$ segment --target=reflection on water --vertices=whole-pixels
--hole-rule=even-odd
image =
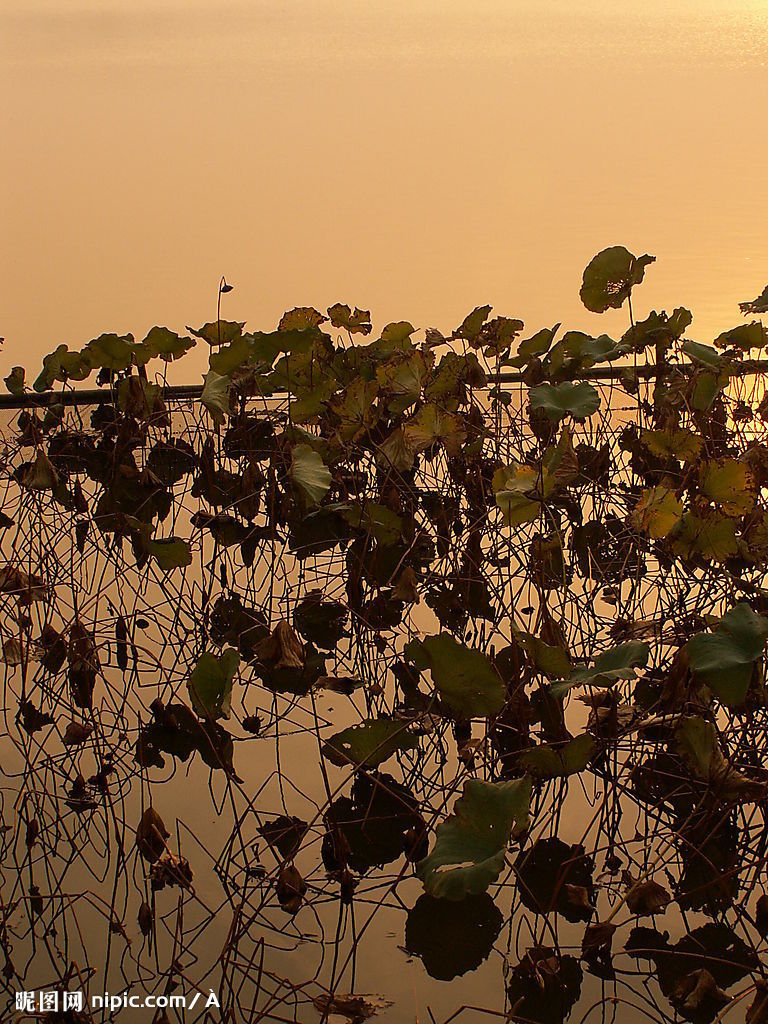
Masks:
[[[676,647],[765,576],[745,563],[737,579],[710,560],[665,563],[627,523],[637,477],[658,471],[634,441],[638,402],[604,386],[601,413],[574,427],[567,493],[549,496],[554,531],[541,536],[539,518],[506,529],[487,489],[492,471],[554,439],[555,427],[530,415],[520,388],[500,407],[481,392],[471,414],[492,425],[480,454],[448,460],[430,445],[395,490],[369,457],[353,461],[339,478],[349,498],[312,513],[296,499],[298,446],[280,399],[256,417],[246,404],[218,431],[190,404],[134,420],[106,405],[7,424],[0,593],[5,677],[2,809],[3,939],[6,989],[62,986],[86,991],[219,992],[222,1012],[193,1020],[312,1021],[331,1018],[394,1021],[511,1019],[557,1024],[599,1012],[600,1020],[712,1020],[762,973],[763,773],[761,766],[763,709],[757,693],[747,716],[721,709],[716,719],[730,761],[716,761],[707,702]],[[499,853],[470,787],[490,778],[519,781],[524,769],[534,776],[529,828]],[[465,861],[482,883],[457,902],[425,891],[423,859],[460,796],[470,825],[448,865]],[[634,665],[596,664],[562,706],[545,680],[564,676],[551,661],[569,650],[574,664],[628,640]],[[379,757],[380,742],[355,755],[368,769],[353,773],[339,731],[373,717],[396,723],[394,745]],[[495,659],[490,684],[480,662],[463,668],[459,646],[430,648],[431,678],[410,640],[447,631]],[[230,711],[220,702],[226,687],[198,666],[226,650],[240,654]],[[455,713],[468,691],[483,699],[504,682],[503,711]],[[190,538],[191,561],[172,542],[153,548],[141,524],[157,520],[164,538]],[[740,450],[762,434],[742,417],[729,443]],[[731,412],[760,394],[740,380],[726,400]],[[389,501],[350,518],[354,494]],[[645,639],[652,644],[648,668],[637,652]],[[287,470],[284,444],[295,444]]]
[[[766,5],[763,1],[653,2],[622,7],[600,0],[575,5],[562,2],[316,2],[264,3],[111,0],[101,3],[6,0],[0,11],[0,79],[4,149],[0,299],[3,366],[33,362],[61,341],[78,346],[105,330],[141,332],[162,321],[177,329],[213,318],[216,284],[224,271],[237,285],[226,306],[230,316],[269,325],[287,307],[306,302],[323,309],[338,299],[371,308],[380,323],[405,315],[420,327],[452,325],[475,301],[488,301],[533,325],[556,320],[594,331],[594,320],[577,306],[578,269],[601,246],[623,241],[634,251],[665,253],[646,285],[649,304],[669,309],[681,303],[698,311],[693,333],[703,342],[732,324],[736,303],[764,287],[766,140],[757,114],[766,105]],[[626,321],[617,313],[605,328],[620,334]]]

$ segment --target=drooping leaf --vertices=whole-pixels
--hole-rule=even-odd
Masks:
[[[528,828],[528,815],[532,786],[529,778],[491,784],[472,778],[465,783],[462,796],[455,803],[452,814],[437,828],[435,844],[430,854],[416,865],[417,874],[423,881],[427,894],[441,898],[462,901],[466,896],[482,894],[497,879],[503,866],[507,845],[512,835],[519,835]]]
[[[755,320],[748,324],[742,324],[728,331],[722,333],[716,338],[714,343],[717,348],[735,347],[744,351],[754,348],[763,348],[768,342],[768,330],[761,321]]]
[[[18,467],[14,472],[14,476],[18,483],[27,490],[36,491],[55,490],[60,480],[59,474],[46,454],[41,449],[37,454],[34,462],[27,462]]]
[[[332,481],[332,475],[319,454],[306,444],[299,444],[292,450],[292,461],[290,471],[291,480],[309,506],[314,506],[319,504],[328,492]]]
[[[336,303],[327,310],[330,321],[333,327],[347,329],[351,334],[360,333],[365,335],[370,334],[372,327],[370,316],[370,311],[355,308],[353,313],[347,304]]]
[[[213,370],[209,370],[204,379],[204,384],[201,395],[201,401],[216,423],[221,423],[230,410],[229,395],[230,377],[219,374]]]

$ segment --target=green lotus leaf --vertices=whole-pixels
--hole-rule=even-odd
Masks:
[[[676,341],[682,336],[693,321],[692,313],[684,307],[677,307],[669,317],[665,312],[658,313],[653,310],[646,319],[636,323],[629,328],[622,337],[621,341],[630,351],[641,352],[651,345],[667,350]]]
[[[719,505],[726,514],[737,515],[747,512],[755,503],[752,476],[746,463],[732,458],[703,462],[700,467],[700,486],[703,493]]]
[[[340,421],[339,434],[343,440],[358,440],[375,425],[379,417],[379,410],[376,404],[379,389],[377,382],[358,379],[352,383],[350,387],[331,401],[330,408]]]
[[[4,377],[4,381],[8,392],[16,397],[22,396],[24,392],[25,374],[24,368],[19,366],[14,366],[8,376]]]
[[[505,687],[498,673],[486,655],[457,641],[446,632],[410,642],[406,648],[406,655],[423,668],[429,668],[433,682],[441,698],[458,714],[466,718],[494,715],[500,711],[505,701]]]
[[[219,374],[213,370],[209,370],[204,379],[204,384],[201,395],[201,401],[216,423],[221,423],[230,410],[229,389],[231,382],[228,376]]]
[[[729,706],[738,706],[744,702],[752,678],[754,663],[762,657],[765,643],[768,638],[768,619],[754,612],[748,604],[741,602],[726,613],[714,631],[695,634],[688,642],[686,648],[692,669],[699,678],[708,685],[723,703]]]
[[[94,369],[98,367],[113,371],[122,371],[133,365],[142,366],[150,359],[149,351],[135,343],[133,335],[129,334],[121,336],[113,333],[103,334],[89,342],[82,351],[82,355]]]
[[[629,296],[634,286],[642,282],[646,266],[655,261],[655,257],[646,254],[640,257],[635,256],[622,246],[612,246],[601,251],[591,260],[584,272],[580,295],[582,301],[586,308],[593,312],[602,313],[611,308],[618,309]]]
[[[541,504],[539,500],[530,496],[536,493],[538,479],[537,470],[530,466],[514,463],[505,467],[501,467],[494,472],[492,483],[497,506],[502,510],[504,520],[508,525],[515,526],[535,520],[541,512]]]
[[[714,369],[718,369],[722,366],[724,357],[719,353],[713,347],[690,340],[688,340],[682,344],[682,352],[689,356],[691,360],[704,366]]]
[[[695,461],[698,457],[703,447],[703,439],[692,431],[685,429],[670,429],[645,429],[641,431],[640,436],[641,443],[652,455],[663,459],[674,458],[680,461],[688,462]]]
[[[365,335],[370,334],[372,327],[370,316],[370,311],[355,307],[354,313],[347,304],[337,303],[327,309],[328,316],[333,327],[346,329],[350,334],[361,333]]]
[[[148,541],[147,548],[150,554],[156,561],[162,570],[166,571],[190,565],[192,561],[192,555],[189,543],[180,538],[171,537],[169,538],[158,538]]]
[[[459,415],[443,411],[436,405],[431,403],[424,406],[405,423],[403,430],[406,443],[415,453],[426,450],[436,443],[442,444],[448,455],[455,456],[459,455],[466,440],[466,430],[463,418]]]
[[[538,779],[550,779],[570,776],[583,771],[595,753],[596,747],[594,738],[585,733],[558,747],[549,744],[541,744],[525,751],[518,756],[518,766]]]
[[[429,855],[417,864],[416,869],[427,893],[436,897],[458,901],[468,896],[483,894],[499,876],[503,867],[507,847],[511,837],[520,835],[527,830],[532,785],[529,777],[516,780],[493,783],[472,779],[465,782],[462,796],[455,802],[452,814],[437,827],[435,844]]]
[[[187,685],[193,707],[201,718],[230,718],[231,700],[234,678],[240,663],[240,655],[234,648],[226,648],[220,656],[207,651],[201,656],[191,674]]]
[[[671,489],[662,485],[645,489],[641,493],[639,501],[632,514],[632,523],[639,532],[645,533],[656,540],[665,537],[681,522],[684,510],[682,504]]]
[[[352,726],[333,735],[323,744],[322,753],[332,763],[341,766],[352,764],[356,767],[373,768],[387,760],[397,752],[407,750],[418,746],[418,739],[407,731],[407,723],[400,720],[385,718],[379,718],[365,721],[358,725]]]
[[[694,775],[711,786],[721,798],[733,803],[756,802],[765,798],[766,784],[754,781],[728,764],[725,758],[713,723],[702,718],[693,716],[681,718],[674,735],[678,752]]]
[[[245,322],[233,322],[222,320],[204,324],[200,329],[194,329],[187,324],[187,330],[195,336],[211,345],[227,345],[242,335]]]
[[[721,563],[738,551],[738,541],[736,535],[738,520],[721,515],[713,510],[708,516],[698,516],[692,513],[685,513],[671,538],[675,552],[686,557],[698,556]]]
[[[181,336],[165,327],[156,326],[151,328],[141,344],[147,351],[151,357],[160,357],[166,362],[178,359],[185,355],[196,343],[193,339]]]
[[[587,685],[599,687],[608,687],[621,680],[635,678],[635,668],[644,667],[647,663],[650,652],[648,643],[637,641],[629,641],[606,650],[596,658],[591,666],[580,666],[573,669],[567,682],[553,685],[552,692],[557,696],[561,696],[568,690],[574,687]]]
[[[550,419],[556,421],[569,414],[578,419],[586,419],[600,408],[600,397],[596,389],[590,384],[586,382],[575,383],[567,381],[557,385],[545,383],[531,389],[529,394],[532,408],[544,410]]]
[[[516,356],[508,360],[509,365],[520,367],[525,365],[534,358],[544,356],[549,349],[561,325],[559,323],[550,328],[543,328],[530,337],[520,342]]]
[[[471,313],[467,315],[461,324],[453,333],[453,337],[464,339],[471,343],[476,340],[493,308],[489,305],[476,307]]]
[[[361,529],[375,537],[381,544],[388,545],[394,544],[400,539],[403,528],[403,521],[401,517],[387,507],[375,502],[367,501],[363,504],[355,502],[343,512],[345,518],[355,529]]]
[[[293,483],[309,506],[318,505],[328,492],[332,479],[332,475],[319,454],[305,444],[300,444],[293,448],[290,476]]]
[[[754,348],[763,348],[768,342],[768,330],[759,319],[747,324],[742,324],[728,331],[722,333],[716,338],[714,343],[717,348],[735,347],[744,351]]]
[[[33,384],[34,391],[40,393],[50,389],[55,381],[64,382],[71,380],[82,381],[88,377],[93,369],[93,364],[85,352],[70,351],[66,345],[62,344],[53,352],[44,357],[42,370]]]
[[[287,332],[295,330],[303,331],[309,328],[315,328],[327,321],[327,317],[312,307],[296,307],[284,313],[278,325],[278,331],[283,332]]]

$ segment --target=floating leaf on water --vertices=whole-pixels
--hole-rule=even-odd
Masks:
[[[296,606],[293,618],[294,624],[299,633],[322,649],[332,651],[343,637],[347,636],[346,627],[349,617],[349,611],[343,603],[337,600],[325,598],[321,590],[316,589],[309,592]]]
[[[435,844],[430,854],[417,864],[416,870],[428,894],[444,899],[460,900],[469,895],[478,895],[485,892],[501,873],[509,841],[512,836],[521,834],[528,828],[528,815],[532,786],[529,778],[506,782],[490,783],[472,778],[465,783],[462,796],[455,803],[452,814],[437,827]]]
[[[334,993],[333,995],[325,994],[315,997],[313,1003],[316,1009],[323,1015],[323,1019],[333,1020],[342,1017],[352,1024],[358,1024],[376,1015],[378,1011],[393,1006],[392,1002],[378,995],[364,994],[344,994]]]
[[[281,860],[290,860],[296,855],[307,832],[307,822],[295,816],[282,815],[263,824],[259,830],[260,834],[277,853]]]

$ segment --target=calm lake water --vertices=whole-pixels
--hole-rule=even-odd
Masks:
[[[236,283],[224,312],[255,327],[272,326],[284,308],[306,303],[324,307],[339,300],[372,308],[375,324],[408,317],[415,325],[451,328],[478,302],[524,319],[531,328],[561,320],[586,330],[623,330],[624,314],[600,321],[579,306],[581,270],[596,250],[615,242],[659,257],[642,292],[643,309],[686,303],[697,314],[691,334],[703,341],[738,320],[737,302],[757,295],[768,279],[764,111],[768,93],[768,2],[764,0],[651,0],[641,5],[493,0],[244,2],[191,0],[3,0],[0,10],[3,163],[0,332],[6,339],[1,364],[34,363],[61,341],[77,347],[104,330],[141,332],[156,322],[179,328],[214,318],[219,275]]]

